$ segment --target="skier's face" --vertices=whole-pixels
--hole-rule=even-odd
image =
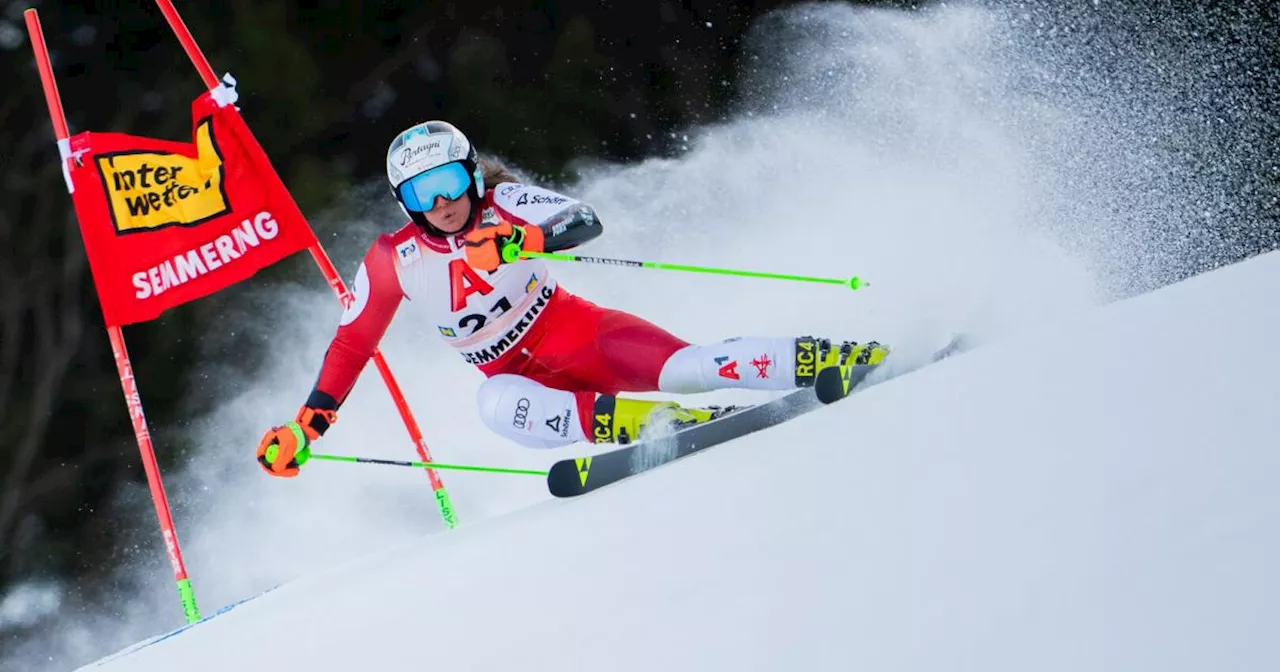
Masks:
[[[424,214],[429,223],[442,232],[450,234],[459,232],[466,227],[471,205],[469,193],[465,193],[460,197],[452,201],[447,200],[442,196],[437,196],[432,208]]]

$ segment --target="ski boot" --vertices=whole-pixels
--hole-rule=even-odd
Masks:
[[[875,341],[860,344],[846,340],[837,348],[827,339],[817,339],[810,337],[796,338],[795,383],[797,387],[818,387],[819,397],[825,404],[848,395],[851,388],[891,353],[888,348]],[[832,383],[818,385],[820,379],[832,379]],[[823,374],[826,370],[833,370],[833,373]]]
[[[686,408],[674,402],[629,399],[610,395],[599,395],[593,408],[592,439],[593,443],[612,443],[623,445],[642,438],[646,428],[656,425],[660,425],[673,431],[681,430],[722,417],[746,407],[740,406],[711,406],[699,408]]]

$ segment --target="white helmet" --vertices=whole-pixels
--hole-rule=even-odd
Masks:
[[[472,219],[486,189],[477,151],[464,134],[453,125],[443,121],[428,121],[416,125],[400,133],[389,146],[387,154],[387,174],[392,192],[406,214],[429,234],[444,237],[449,236],[429,224],[424,213],[431,208],[437,195],[443,195],[451,200],[458,198],[465,192],[470,192],[472,208],[468,221]],[[452,164],[457,167],[436,170]]]

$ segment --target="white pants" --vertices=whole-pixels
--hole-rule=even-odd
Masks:
[[[674,353],[662,367],[657,391],[681,394],[690,394],[728,388],[767,390],[783,390],[795,387],[795,338],[751,338],[732,339],[709,345],[690,345]],[[498,374],[485,381],[478,390],[478,403],[481,419],[491,430],[524,446],[536,448],[554,448],[589,440],[579,410],[579,398],[574,392],[550,388],[530,378],[511,374]]]

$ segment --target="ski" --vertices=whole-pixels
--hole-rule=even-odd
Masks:
[[[800,388],[768,402],[745,407],[706,423],[656,439],[649,439],[594,455],[563,459],[554,463],[548,473],[547,484],[552,495],[562,498],[574,497],[585,494],[672,461],[682,458],[742,436],[771,427],[827,404],[836,402],[859,391],[858,385],[878,366],[849,365],[827,369],[819,373],[812,388]],[[932,356],[929,364],[966,348],[964,340],[957,338]]]
[[[780,423],[821,405],[810,388],[802,388],[768,402],[744,408],[714,420],[656,440],[646,440],[595,455],[564,459],[553,464],[547,476],[548,489],[555,497],[571,497],[585,494],[633,475],[727,441]]]

